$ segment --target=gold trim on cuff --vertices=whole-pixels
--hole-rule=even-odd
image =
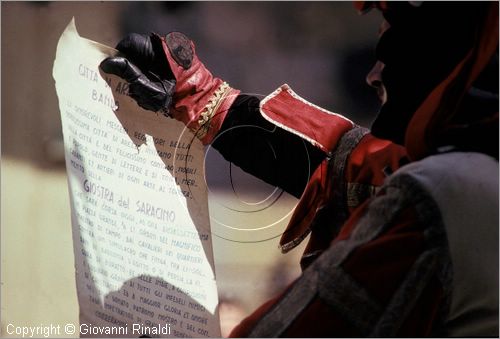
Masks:
[[[202,111],[198,120],[198,126],[190,129],[196,136],[200,140],[204,138],[207,134],[211,127],[210,123],[223,101],[224,101],[230,92],[232,88],[224,81],[217,89],[209,100],[207,104]]]

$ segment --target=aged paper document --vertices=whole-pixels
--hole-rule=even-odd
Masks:
[[[100,71],[99,64],[105,58],[116,53],[114,49],[80,37],[72,20],[60,38],[53,70],[62,121],[71,209],[77,287],[80,310],[80,335],[95,337],[212,337],[220,337],[220,331],[217,307],[218,302],[208,210],[207,191],[203,173],[204,148],[181,123],[158,114],[141,109],[127,94],[127,84],[120,79]]]

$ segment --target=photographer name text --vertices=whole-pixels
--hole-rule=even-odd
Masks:
[[[78,334],[79,336],[84,335],[120,335],[124,336],[128,335],[147,336],[152,336],[167,335],[171,334],[171,329],[170,324],[157,325],[153,326],[146,326],[142,324],[136,324],[136,323],[125,326],[97,326],[84,323],[78,326],[72,324],[58,325],[48,324],[50,325],[19,326],[9,323],[6,327],[6,333],[9,335],[13,335],[24,338],[43,337],[47,338],[58,335],[71,335]]]

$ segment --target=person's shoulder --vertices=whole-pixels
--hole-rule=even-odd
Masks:
[[[494,158],[484,153],[472,152],[460,152],[452,152],[440,153],[428,156],[418,161],[412,162],[400,169],[400,172],[429,171],[441,171],[446,170],[458,173],[475,168],[482,167],[491,168],[498,167],[498,161]]]
[[[487,180],[490,184],[496,180],[498,188],[498,178],[499,168],[498,161],[494,158],[483,153],[471,152],[448,152],[429,156],[421,160],[413,162],[401,168],[392,175],[388,181],[394,183],[406,179],[407,181],[409,176],[425,187],[428,191],[432,192],[451,187],[455,187],[463,189],[464,185],[476,185]]]
[[[389,187],[399,188],[399,193],[404,197],[402,205],[408,204],[417,206],[422,215],[428,215],[433,210],[434,218],[441,217],[445,226],[449,230],[457,230],[469,227],[475,228],[478,221],[482,220],[481,227],[489,230],[498,228],[499,176],[499,167],[496,159],[484,154],[471,152],[451,152],[431,156],[405,166],[393,174],[385,184]]]

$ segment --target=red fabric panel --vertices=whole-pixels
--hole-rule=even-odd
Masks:
[[[368,184],[376,186],[381,186],[385,178],[383,170],[386,166],[390,167],[392,171],[396,171],[400,166],[400,160],[406,156],[405,148],[392,142],[376,138],[372,134],[367,134],[359,143],[357,147],[350,154],[346,168],[345,177],[346,182]]]
[[[284,85],[269,96],[262,100],[261,105],[261,112],[265,118],[273,122],[279,126],[291,132],[304,137],[327,153],[333,150],[341,136],[354,126],[352,122],[341,115],[330,112],[306,101],[293,92],[288,85]]]
[[[266,302],[258,308],[233,329],[228,337],[233,338],[246,337],[254,326],[271,308],[288,290],[288,288],[277,296],[270,300]]]
[[[344,270],[348,273],[359,283],[366,288],[369,293],[377,300],[383,304],[387,303],[394,292],[402,282],[405,276],[417,258],[424,251],[424,240],[422,231],[416,223],[416,217],[413,209],[409,209],[402,212],[394,222],[393,226],[385,233],[379,237],[357,248],[346,260],[343,265]]]
[[[306,309],[292,324],[282,336],[285,337],[300,337],[305,338],[328,337],[360,337],[361,333],[353,326],[347,322],[328,305],[318,298],[315,298]]]

